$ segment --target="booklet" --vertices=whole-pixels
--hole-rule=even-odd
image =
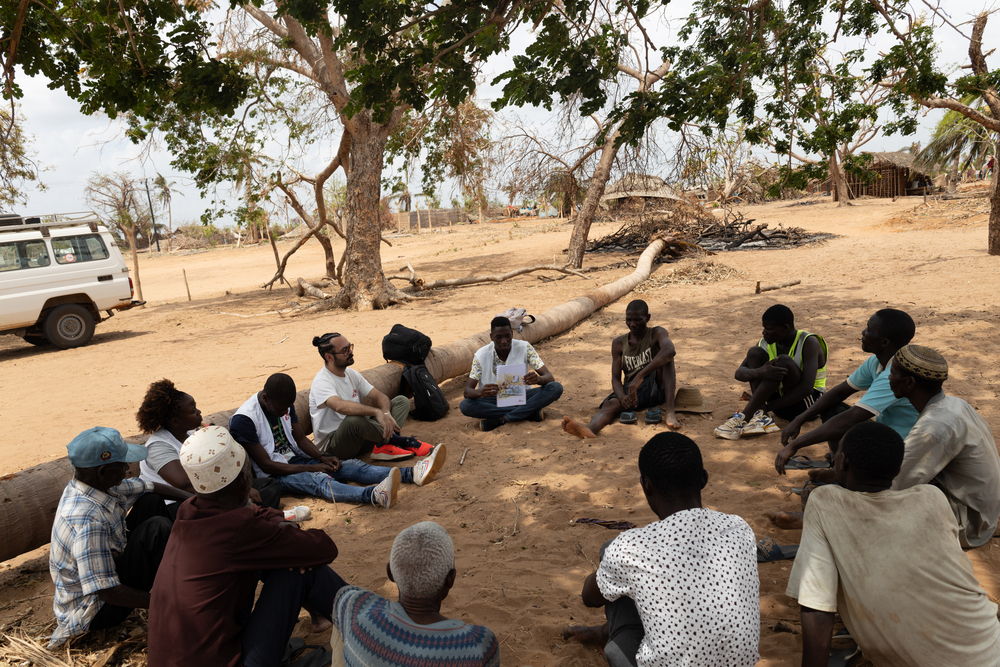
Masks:
[[[498,365],[496,369],[496,381],[498,386],[497,407],[508,407],[526,404],[526,386],[523,379],[526,372],[526,364],[508,364],[506,365]]]

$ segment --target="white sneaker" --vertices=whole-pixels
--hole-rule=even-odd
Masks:
[[[742,435],[744,427],[746,424],[745,415],[738,411],[722,424],[714,429],[714,433],[716,437],[733,440],[738,440]]]
[[[381,507],[387,509],[395,504],[401,479],[400,469],[396,468],[392,468],[390,474],[381,482],[373,488],[371,499],[372,505]]]
[[[431,481],[446,461],[446,449],[444,443],[439,443],[433,449],[429,455],[417,463],[413,467],[413,483],[419,486],[421,486]]]
[[[762,410],[757,410],[752,417],[744,426],[742,430],[742,435],[753,434],[765,434],[774,432],[780,429],[771,417]]]

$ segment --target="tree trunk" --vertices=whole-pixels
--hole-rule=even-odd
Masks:
[[[851,205],[849,200],[851,197],[845,174],[840,165],[837,152],[835,151],[830,155],[829,162],[829,173],[831,180],[833,200],[838,202],[838,206],[846,206]]]
[[[386,126],[373,122],[370,111],[363,111],[356,114],[351,120],[352,143],[350,160],[351,166],[346,186],[346,244],[343,269],[341,276],[343,286],[338,298],[340,306],[356,310],[368,310],[385,308],[394,302],[392,295],[394,291],[383,273],[380,256],[381,227],[380,204],[381,177],[384,161],[384,151],[388,134]]]
[[[577,269],[582,268],[583,258],[590,229],[598,206],[610,176],[611,170],[618,148],[616,141],[619,135],[619,129],[617,128],[606,136],[598,164],[588,186],[584,201],[574,223],[573,229],[568,250],[567,265]]]
[[[168,253],[171,252],[172,246],[172,207],[171,200],[168,195],[167,201],[168,211],[168,230],[167,245],[166,243]]]
[[[990,199],[990,211],[988,227],[988,253],[991,255],[1000,255],[1000,172],[1000,165],[996,165],[993,169]]]
[[[323,232],[317,232],[314,237],[324,250],[324,264],[327,278],[338,279],[337,270],[337,265],[331,239]]]
[[[136,226],[134,225],[127,228],[127,237],[129,244],[130,252],[133,264],[134,282],[136,297],[139,301],[143,300],[138,258],[136,232]]]

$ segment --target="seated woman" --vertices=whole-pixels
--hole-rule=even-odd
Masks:
[[[138,425],[143,432],[150,435],[146,443],[147,458],[140,463],[140,477],[151,482],[165,484],[193,493],[193,488],[179,460],[180,449],[188,434],[202,425],[202,415],[192,396],[177,389],[172,381],[164,379],[151,384],[136,415]],[[280,502],[280,495],[277,488],[271,489],[265,487],[251,490],[251,499],[256,503],[277,508]],[[168,511],[172,517],[176,516],[177,503],[168,500]]]

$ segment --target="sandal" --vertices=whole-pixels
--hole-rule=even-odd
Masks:
[[[662,408],[658,407],[654,407],[647,410],[645,414],[645,424],[652,425],[662,423]]]
[[[758,540],[756,547],[756,559],[758,563],[763,562],[772,562],[782,560],[794,559],[798,551],[799,545],[778,545],[771,537]]]
[[[620,414],[619,421],[622,424],[636,424],[638,420],[636,413],[633,411],[625,411]]]
[[[813,459],[804,455],[797,455],[789,458],[785,465],[785,470],[830,469],[831,465],[830,461],[825,459]]]

